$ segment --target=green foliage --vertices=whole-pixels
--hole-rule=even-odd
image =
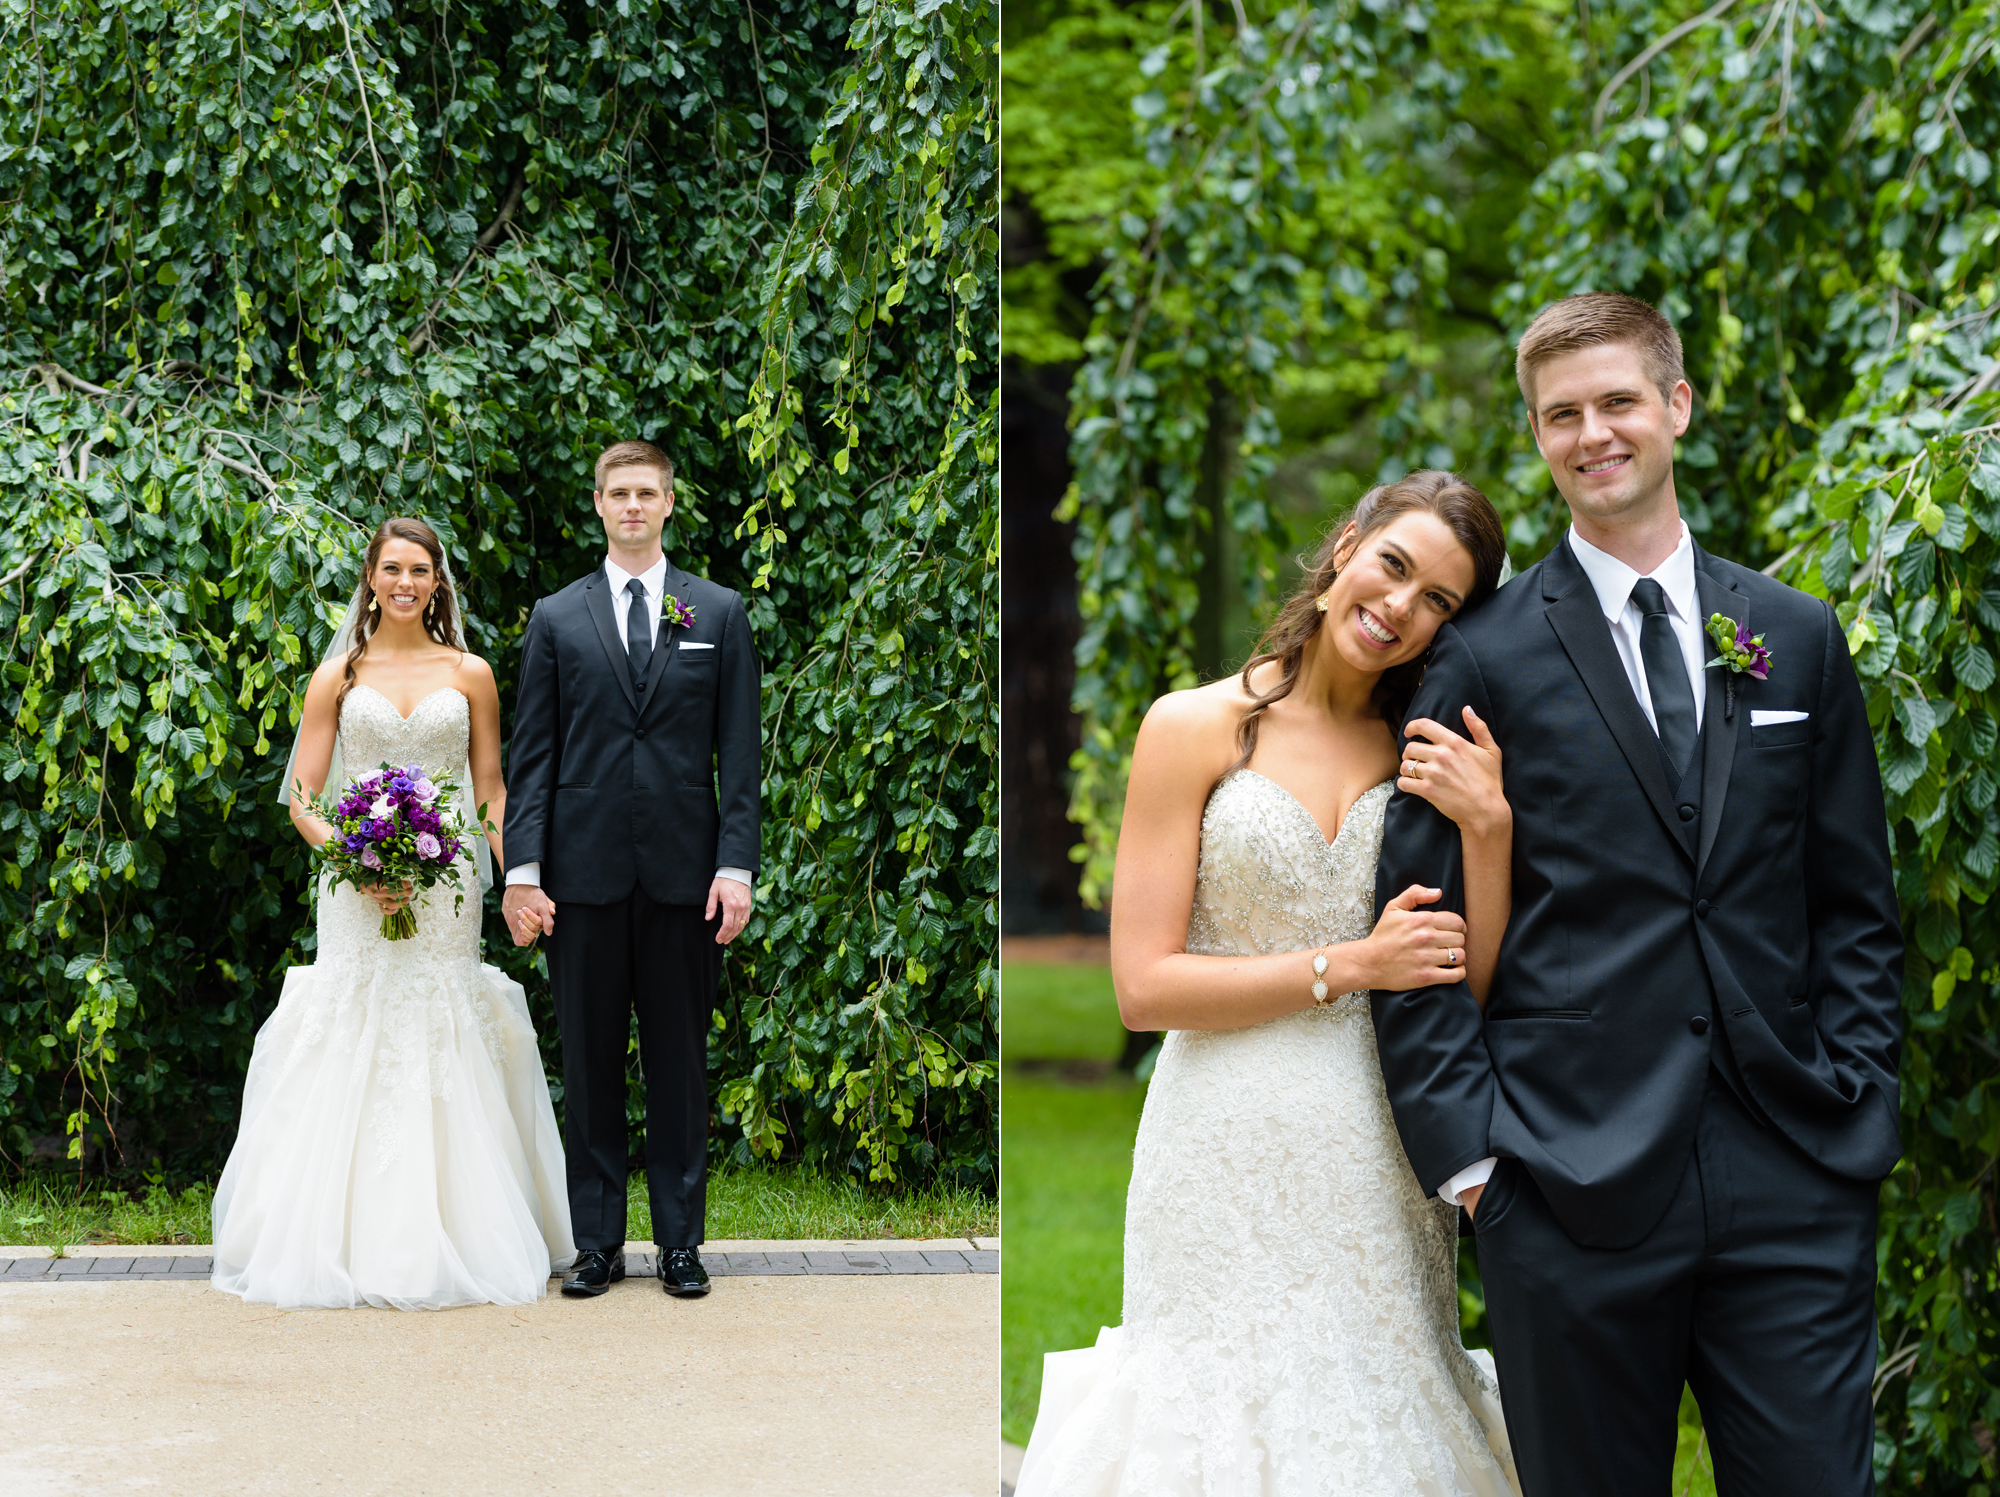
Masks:
[[[731,951],[709,1062],[740,1159],[761,1151],[888,1179],[935,1171],[992,1180],[994,890],[991,659],[995,645],[992,300],[992,13],[983,7],[627,3],[568,7],[286,0],[171,5],[0,1],[0,474],[13,500],[0,524],[6,735],[0,742],[0,901],[9,947],[0,987],[0,1138],[10,1151],[66,1119],[74,1157],[98,1138],[216,1163],[233,1127],[247,1045],[288,964],[309,957],[303,850],[272,800],[283,749],[366,535],[385,513],[422,513],[441,530],[506,702],[527,607],[594,565],[603,544],[586,496],[595,451],[636,432],[675,455],[679,503],[667,544],[688,568],[745,590],[766,668],[766,844],[758,913]],[[895,272],[906,281],[897,315],[853,333],[851,299]],[[494,940],[487,953],[528,982],[546,1042],[556,1044],[537,958]],[[791,269],[814,202],[837,202],[847,224]],[[793,423],[774,462],[766,396],[776,366]],[[767,523],[773,487],[808,515],[791,537]]]
[[[1994,632],[2000,632],[2000,257],[1992,174],[2000,142],[2000,8],[1986,3],[1738,4],[1699,11],[1632,2],[1507,21],[1442,0],[1380,12],[1369,3],[1252,14],[1253,31],[1210,31],[1211,59],[1193,69],[1188,31],[1153,33],[1159,80],[1133,107],[1152,122],[1127,154],[1156,168],[1127,194],[1073,393],[1083,639],[1075,700],[1085,722],[1073,799],[1090,893],[1105,887],[1133,729],[1155,694],[1194,679],[1199,578],[1218,523],[1241,531],[1238,571],[1254,597],[1289,543],[1268,475],[1284,441],[1285,389],[1350,377],[1330,351],[1393,349],[1414,369],[1448,309],[1517,333],[1540,304],[1576,289],[1624,289],[1662,304],[1681,328],[1698,401],[1675,471],[1685,514],[1706,544],[1834,601],[1871,699],[1911,952],[1903,1094],[1906,1158],[1882,1191],[1878,1472],[1884,1491],[1981,1490],[1993,1481],[2000,1410],[2000,1233],[1994,1225],[2000,1134],[2000,926],[1988,912],[2000,870]],[[1566,518],[1527,435],[1502,346],[1492,347],[1491,396],[1458,430],[1423,409],[1398,428],[1383,413],[1399,373],[1365,389],[1387,456],[1409,466],[1454,457],[1508,515],[1517,565],[1551,545]],[[1482,248],[1459,225],[1478,209],[1456,195],[1423,196],[1480,131],[1459,113],[1476,94],[1500,136],[1507,98],[1540,61],[1541,106],[1515,132],[1552,148],[1515,197],[1505,278],[1458,273]],[[1243,423],[1218,455],[1213,412],[1232,409]]]
[[[1432,398],[1448,335],[1458,332],[1451,257],[1465,242],[1464,206],[1490,213],[1494,195],[1476,190],[1493,175],[1491,100],[1527,101],[1546,90],[1537,61],[1549,48],[1550,19],[1538,8],[1473,4],[1386,11],[1351,4],[1277,9],[1244,29],[1184,25],[1159,35],[1137,66],[1147,88],[1130,103],[1147,169],[1116,218],[1073,399],[1076,485],[1062,512],[1077,519],[1083,617],[1075,698],[1086,722],[1072,802],[1084,830],[1084,897],[1095,900],[1106,887],[1130,743],[1145,705],[1161,691],[1192,684],[1202,672],[1192,632],[1203,602],[1200,573],[1215,546],[1235,547],[1253,613],[1268,599],[1290,537],[1267,490],[1282,438],[1278,403],[1310,392],[1370,403],[1389,451],[1384,476],[1453,457],[1454,414]],[[1051,151],[1049,177],[1089,205]],[[1053,185],[1043,206],[1059,211]]]

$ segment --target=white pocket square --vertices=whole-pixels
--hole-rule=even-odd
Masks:
[[[1809,714],[1803,711],[1754,710],[1750,714],[1752,727],[1786,723],[1806,720]]]
[[[715,647],[712,643],[689,641],[682,641],[678,648],[684,651],[695,650],[711,650]],[[1799,717],[1804,714],[1794,714]]]

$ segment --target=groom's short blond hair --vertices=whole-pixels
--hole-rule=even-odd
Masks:
[[[662,476],[662,487],[670,490],[673,478],[673,466],[666,454],[653,444],[642,440],[628,440],[615,443],[601,453],[595,464],[595,486],[600,493],[603,489],[605,474],[612,468],[628,466],[647,466],[655,468]]]
[[[1684,376],[1683,348],[1677,331],[1655,307],[1641,300],[1618,293],[1592,292],[1574,294],[1541,308],[1517,344],[1516,367],[1517,382],[1532,419],[1535,414],[1534,374],[1549,359],[1590,347],[1619,343],[1636,349],[1647,374],[1666,400]]]

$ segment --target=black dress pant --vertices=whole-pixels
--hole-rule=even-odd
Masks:
[[[1678,1407],[1685,1381],[1700,1404],[1721,1497],[1859,1497],[1872,1491],[1877,1185],[1836,1177],[1751,1114],[1712,1071],[1692,1150],[1674,1200],[1649,1236],[1633,1248],[1614,1250],[1579,1247],[1561,1229],[1528,1172],[1514,1159],[1501,1159],[1473,1218],[1506,1419],[1526,1497],[1665,1497],[1670,1489]]]
[[[626,1241],[627,1159],[626,1077],[631,1015],[636,1011],[646,1095],[646,1165],[654,1241],[662,1248],[696,1246],[704,1240],[706,1152],[709,1114],[705,1054],[721,965],[720,915],[706,920],[700,907],[661,904],[636,888],[625,900],[610,905],[559,904],[546,955],[563,1051],[566,1170],[574,1239],[579,1248],[617,1249]]]

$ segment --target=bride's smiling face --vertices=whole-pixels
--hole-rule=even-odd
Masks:
[[[369,580],[383,621],[420,622],[437,584],[436,570],[429,553],[422,545],[392,536],[383,545]]]
[[[1420,510],[1400,515],[1380,529],[1352,541],[1334,582],[1326,594],[1324,639],[1352,668],[1375,675],[1416,657],[1429,647],[1439,627],[1458,612],[1476,584],[1476,569],[1472,556],[1436,515]]]

